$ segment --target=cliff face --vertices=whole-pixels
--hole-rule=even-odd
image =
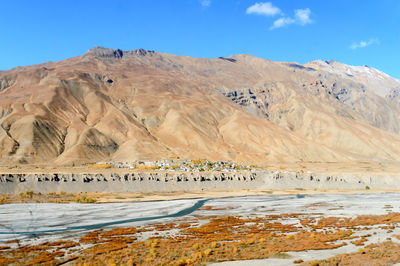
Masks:
[[[53,62],[0,72],[0,159],[2,164],[17,163],[75,164],[105,160],[124,161],[167,158],[172,156],[253,162],[257,163],[306,161],[333,162],[353,160],[400,161],[400,114],[399,81],[369,67],[353,67],[338,63],[317,61],[305,64],[273,62],[247,55],[213,59],[200,59],[142,50],[124,51],[96,47],[81,56],[58,62]]]

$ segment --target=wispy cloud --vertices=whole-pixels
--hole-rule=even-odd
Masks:
[[[271,30],[287,26],[288,25],[295,23],[295,20],[291,18],[287,17],[283,17],[274,21],[273,25],[270,27],[270,31]]]
[[[269,29],[272,30],[279,28],[285,27],[291,24],[297,24],[303,26],[313,23],[313,21],[310,17],[311,15],[311,11],[308,7],[304,9],[296,9],[294,12],[294,18],[288,17],[283,17],[278,19],[274,21],[273,25]]]
[[[275,20],[271,26],[269,30],[279,29],[277,28],[287,27],[288,25],[295,24],[303,26],[313,23],[313,21],[310,16],[311,16],[311,10],[308,8],[302,9],[298,9],[294,10],[294,17],[287,16],[283,13],[279,7],[275,6],[270,2],[259,2],[247,8],[246,14],[254,14],[267,16],[271,16],[280,15],[281,17]]]
[[[256,3],[253,5],[247,8],[246,13],[247,14],[255,14],[269,16],[273,16],[278,14],[282,14],[282,12],[279,8],[275,6],[270,2],[262,2],[260,3]]]
[[[200,3],[203,7],[209,7],[211,4],[211,0],[201,0]]]
[[[354,42],[350,45],[350,49],[355,50],[360,48],[364,48],[371,45],[375,44],[379,44],[380,43],[378,39],[371,39],[367,41]]]

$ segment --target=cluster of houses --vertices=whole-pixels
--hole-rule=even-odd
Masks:
[[[230,172],[236,172],[242,170],[256,171],[257,167],[256,165],[249,166],[236,163],[220,161],[215,162],[203,159],[197,160],[189,160],[187,159],[183,160],[163,159],[165,160],[149,161],[123,162],[98,162],[97,165],[105,165],[109,167],[116,168],[141,169],[145,170],[166,171],[189,172],[215,171]]]

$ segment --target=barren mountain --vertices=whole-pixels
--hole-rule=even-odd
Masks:
[[[52,62],[0,72],[0,160],[3,165],[10,163],[78,164],[103,160],[127,161],[168,158],[174,156],[261,163],[270,162],[323,162],[368,161],[391,162],[400,161],[400,81],[368,66],[355,67],[331,61],[327,62],[317,61],[303,65],[295,63],[274,62],[247,55],[239,55],[214,59],[201,59],[142,50],[124,51],[96,47],[81,56],[58,62]]]

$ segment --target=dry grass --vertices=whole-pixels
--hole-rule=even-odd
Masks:
[[[61,191],[58,193],[53,192],[45,194],[39,192],[37,193],[28,189],[27,191],[17,194],[19,195],[9,194],[0,194],[0,204],[21,203],[68,203],[72,202],[83,203],[96,203],[97,199],[93,197],[85,196],[87,195],[67,193],[63,191]]]

